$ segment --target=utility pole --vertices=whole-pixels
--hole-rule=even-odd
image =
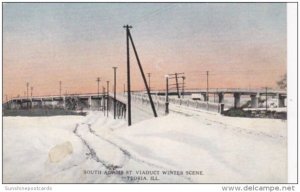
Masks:
[[[117,67],[113,67],[114,71],[114,119],[116,119],[116,73]]]
[[[166,80],[166,94],[165,92],[166,96],[165,109],[165,114],[168,114],[169,112],[169,102],[168,93],[169,95],[168,87],[169,89],[168,82],[169,76],[167,75],[165,76]]]
[[[28,82],[26,83],[27,89],[27,100],[29,99],[29,90],[28,92],[29,87],[29,83]],[[29,105],[28,100],[27,102],[27,110],[29,107]]]
[[[179,99],[180,97],[179,89],[178,80],[178,75],[179,74],[175,73],[176,86],[178,97]]]
[[[187,77],[183,76],[182,77],[183,82],[182,89],[182,98],[184,98],[184,92],[185,82],[185,78]]]
[[[141,63],[137,52],[130,32],[128,29],[128,34],[134,51],[137,61],[142,77],[146,88],[149,99],[151,106],[154,116],[155,117],[157,117],[157,115],[154,103],[152,99],[152,97],[147,83],[146,79]]]
[[[109,81],[107,81],[107,118],[109,115]]]
[[[62,95],[61,96],[62,89],[62,81],[59,81],[59,92],[60,98]]]
[[[98,77],[96,81],[97,81],[98,89],[97,88],[98,92],[98,112],[100,109],[100,90],[99,89],[100,77]]]
[[[148,75],[148,80],[149,90],[151,94],[151,92],[150,79],[151,73],[147,73]]]
[[[127,53],[127,92],[128,96],[127,94],[128,100],[127,98],[128,102],[128,126],[131,126],[131,96],[130,79],[130,58],[129,41],[129,28],[132,28],[132,26],[127,25],[123,27],[126,28],[126,37]]]
[[[102,93],[103,97],[103,111],[105,117],[105,87],[103,85],[103,95]]]
[[[173,74],[168,74],[169,78],[168,76],[168,79],[175,79],[175,84],[170,84],[171,88],[176,88],[177,93],[178,97],[179,99],[181,94],[182,96],[182,92],[180,93],[179,89],[181,89],[181,91],[184,91],[184,80],[185,78],[184,73],[175,73]],[[179,86],[179,84],[178,79],[181,78],[183,79],[183,82],[181,84],[182,87]],[[175,85],[175,87],[171,87],[174,85]]]
[[[207,86],[206,97],[207,103],[209,100],[209,95],[208,97],[209,87],[209,71],[206,71],[207,81]]]
[[[29,83],[27,81],[26,85],[27,89],[27,100],[29,97],[29,89],[28,91],[29,87]]]
[[[33,96],[33,86],[31,86],[31,99]]]
[[[33,91],[33,86],[30,87],[31,93],[31,97],[30,108],[32,108],[33,102],[32,103]]]

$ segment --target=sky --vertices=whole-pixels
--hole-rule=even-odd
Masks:
[[[26,82],[33,88],[33,95],[59,95],[59,81],[62,81],[62,93],[86,93],[97,92],[97,77],[101,78],[100,87],[106,86],[108,80],[113,85],[113,67],[117,66],[117,90],[121,92],[126,81],[126,32],[123,26],[127,24],[132,25],[131,33],[145,73],[151,73],[151,89],[163,89],[165,85],[165,74],[184,72],[186,88],[206,88],[206,71],[209,71],[209,88],[249,88],[276,87],[276,83],[287,71],[287,27],[286,4],[282,3],[3,3],[3,94],[9,97],[24,96],[26,92]],[[131,47],[130,48],[132,90],[141,90],[145,89],[139,69]]]

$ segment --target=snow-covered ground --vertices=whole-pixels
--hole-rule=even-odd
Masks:
[[[131,183],[135,182],[184,183],[232,183],[241,182],[270,183],[287,182],[287,138],[286,121],[273,119],[258,119],[227,117],[217,114],[198,111],[176,106],[170,106],[171,113],[167,116],[161,115],[157,118],[146,118],[149,111],[145,110],[140,116],[133,113],[134,124],[128,128],[126,120],[120,119],[114,120],[111,114],[108,119],[100,112],[91,112],[86,116],[20,117],[4,117],[3,136],[3,179],[4,183],[49,183],[53,182],[64,183]],[[168,174],[164,171],[174,171]]]

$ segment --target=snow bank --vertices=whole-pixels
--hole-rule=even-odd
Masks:
[[[70,116],[46,117],[4,117],[4,154],[4,183],[16,182],[20,183],[35,182],[118,183],[150,182],[167,183],[177,182],[184,183],[194,182],[199,183],[248,183],[275,183],[287,181],[287,150],[286,121],[270,119],[256,119],[225,117],[218,114],[201,112],[179,107],[175,107],[169,115],[140,121],[128,127],[127,122],[122,119],[105,118],[102,112],[91,112],[86,117]],[[159,172],[158,180],[138,180],[117,175],[98,174],[93,171],[110,172],[132,170],[136,179],[140,172],[146,173],[150,171],[154,173]],[[192,173],[182,175],[162,174],[167,171],[172,171],[178,173]],[[49,151],[54,157],[55,163],[48,159]],[[142,111],[142,117],[146,117],[148,113]]]
[[[83,120],[85,117],[77,116],[57,116],[53,117],[3,117],[3,164],[4,162],[3,173],[4,176],[3,181],[8,183],[15,182],[28,183],[50,181],[44,179],[48,174],[52,175],[56,172],[73,165],[85,158],[86,157],[81,157],[85,149],[81,142],[72,132],[74,128],[74,122]],[[64,161],[53,164],[49,160],[49,151],[56,145],[66,142],[66,140],[72,144],[73,148],[73,153],[67,157],[62,160]]]
[[[207,117],[202,117],[192,116],[188,117],[181,115],[174,114],[168,116],[150,120],[139,123],[129,128],[123,129],[118,129],[115,134],[118,135],[118,141],[127,146],[128,151],[134,151],[143,157],[154,162],[159,162],[170,165],[171,169],[180,170],[202,170],[205,175],[191,178],[193,182],[268,182],[286,182],[287,176],[286,135],[285,122],[266,119],[257,121],[257,119],[244,119],[238,123],[236,119],[206,114]]]

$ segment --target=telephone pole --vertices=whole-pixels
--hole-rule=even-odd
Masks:
[[[146,88],[149,99],[153,113],[154,117],[157,117],[157,115],[154,103],[152,99],[152,97],[147,83],[146,79],[141,63],[136,49],[134,44],[133,39],[129,30],[128,29],[128,33],[131,43],[132,47],[134,51],[138,65],[144,82],[144,84]]]
[[[31,86],[31,99],[33,95],[33,86]]]
[[[182,77],[183,82],[182,89],[182,98],[184,98],[184,92],[185,82],[185,78],[187,77],[183,76]]]
[[[29,87],[29,83],[28,82],[26,83],[27,89],[27,100],[29,99],[29,90],[28,92]],[[29,107],[29,105],[28,100],[27,102],[27,110]]]
[[[98,92],[98,112],[100,109],[100,90],[99,89],[100,77],[98,77],[96,81],[97,81],[98,89],[97,88]]]
[[[207,86],[206,97],[207,103],[209,100],[209,95],[208,97],[209,87],[209,71],[206,71],[207,81]]]
[[[61,89],[62,85],[62,81],[59,81],[59,94],[61,98],[62,94],[61,96],[62,87]]]
[[[27,100],[29,97],[29,89],[28,91],[29,87],[29,83],[27,81],[26,85],[27,89]]]
[[[178,98],[180,98],[179,88],[178,81],[178,75],[179,74],[175,73],[176,87],[178,95]]]
[[[127,25],[123,27],[126,28],[127,52],[127,78],[128,90],[127,88],[128,96],[128,124],[130,127],[131,123],[131,99],[130,80],[130,66],[129,47],[129,41],[130,41],[136,58],[138,66],[140,70],[143,80],[149,99],[154,116],[155,117],[157,117],[157,115],[154,103],[152,99],[151,95],[147,82],[142,66],[132,37],[129,28],[133,28],[132,27]]]
[[[128,100],[127,98],[128,102],[128,126],[131,126],[131,96],[130,79],[130,58],[129,41],[129,29],[133,27],[131,26],[127,25],[123,27],[126,28],[126,38],[127,54],[127,92],[128,96],[127,94]]]
[[[107,118],[109,115],[109,81],[107,81]]]
[[[177,86],[175,87],[177,92],[178,98],[180,98],[180,93],[179,88],[182,89],[182,87],[179,87],[178,78],[182,78],[184,77],[184,73],[176,73],[172,74],[169,74],[169,78],[167,79],[175,79],[175,84],[171,84],[171,86],[173,85]],[[183,82],[182,85],[183,87]]]
[[[165,107],[165,114],[168,114],[169,112],[169,100],[168,96],[169,92],[169,87],[168,82],[169,76],[167,75],[165,75],[166,81],[166,91],[165,95],[166,93]]]
[[[103,97],[102,95],[103,99],[103,112],[105,117],[105,87],[103,85],[103,95],[102,93]]]
[[[113,67],[114,71],[114,119],[116,119],[116,73],[117,67]]]
[[[32,108],[33,102],[32,104],[33,91],[33,86],[30,87],[31,93],[31,97],[30,108]]]

